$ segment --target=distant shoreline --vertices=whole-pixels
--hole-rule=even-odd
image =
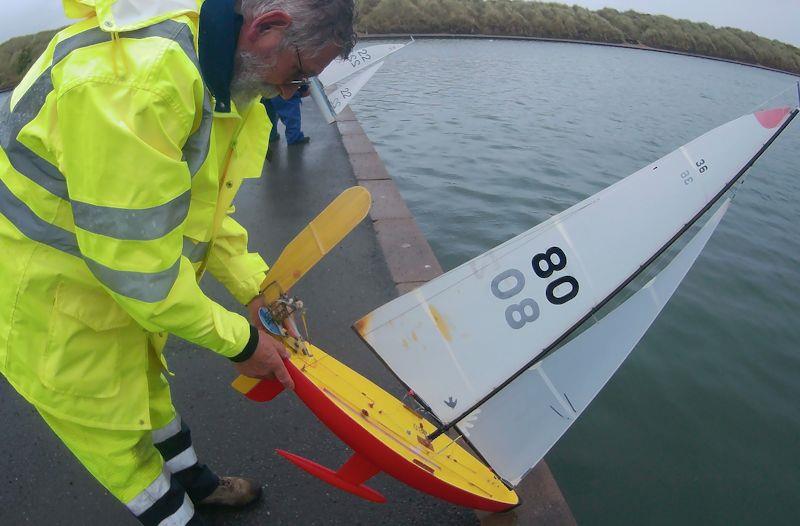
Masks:
[[[737,60],[675,50],[652,47],[641,44],[635,44],[541,37],[475,34],[441,33],[371,33],[367,34],[359,34],[359,39],[366,40],[395,38],[407,38],[412,37],[422,39],[482,39],[532,41],[589,45],[657,52],[711,60],[756,68],[768,71],[785,74],[795,79],[800,79],[800,74],[795,72]],[[42,41],[30,46],[29,54],[32,60],[39,55],[56,30],[18,38],[20,42],[37,39]],[[0,74],[0,92],[7,91],[14,88],[21,77],[21,73],[17,74]],[[14,56],[10,54],[3,58],[9,60]],[[0,48],[9,44],[10,41],[3,44]],[[26,65],[24,69],[30,67]]]
[[[439,39],[479,39],[534,41],[591,45],[664,53],[711,60],[756,68],[788,75],[796,79],[800,79],[797,73],[752,63],[699,54],[633,44],[602,42],[583,40],[501,35],[491,35],[432,33],[428,34],[389,33],[385,34],[359,34],[359,40],[387,39],[392,38]]]

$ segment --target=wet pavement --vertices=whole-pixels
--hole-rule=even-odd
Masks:
[[[267,487],[263,501],[244,511],[209,510],[202,513],[211,525],[318,524],[478,524],[478,520],[471,510],[455,507],[407,487],[382,473],[368,484],[388,497],[386,505],[373,504],[335,489],[292,466],[273,452],[280,447],[336,469],[349,455],[349,449],[327,430],[295,396],[284,393],[268,404],[251,403],[228,386],[236,375],[228,360],[177,339],[170,340],[167,355],[175,375],[171,382],[175,404],[192,429],[193,441],[201,460],[221,474],[241,474],[263,480]],[[0,381],[0,438],[4,446],[0,458],[0,524],[71,525],[135,525],[139,522],[89,476],[32,409],[5,381]],[[282,139],[261,179],[246,181],[236,201],[236,218],[251,232],[250,248],[273,262],[284,245],[333,198],[356,181],[336,125],[324,125],[312,103],[304,106],[304,130],[312,139],[309,145],[287,147]],[[397,295],[374,231],[368,218],[319,264],[292,290],[307,303],[310,337],[322,348],[394,394],[402,393],[401,387],[349,328],[355,320]],[[210,275],[203,280],[203,290],[229,309],[245,312]]]
[[[442,271],[376,154],[350,112],[338,125],[325,125],[312,103],[304,105],[304,132],[312,138],[308,145],[287,147],[283,139],[273,147],[272,160],[261,179],[246,181],[237,198],[235,218],[250,231],[250,249],[261,253],[268,262],[275,260],[283,246],[343,190],[359,182],[372,191],[374,203],[371,215],[292,289],[307,304],[310,338],[333,356],[396,395],[402,395],[404,388],[352,332],[349,325],[366,313]],[[367,484],[387,496],[387,504],[373,504],[340,491],[295,468],[273,451],[279,447],[337,469],[351,453],[292,393],[283,393],[268,404],[251,403],[228,386],[237,374],[226,359],[175,338],[168,345],[167,356],[175,376],[171,380],[175,405],[190,426],[199,459],[221,474],[238,474],[263,480],[266,488],[264,500],[240,512],[217,509],[201,511],[210,525],[273,525],[402,524],[476,525],[480,521],[472,510],[456,507],[412,489],[381,473]],[[5,381],[0,381],[0,441],[5,445],[0,456],[0,524],[65,525],[134,525],[139,523],[82,468],[33,410]],[[535,499],[513,513],[488,518],[491,524],[571,523],[572,518],[544,462],[529,483]],[[205,292],[229,309],[245,312],[221,285],[208,276],[202,281]]]

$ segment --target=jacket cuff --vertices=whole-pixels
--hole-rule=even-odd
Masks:
[[[238,354],[228,358],[234,362],[243,362],[249,359],[254,353],[257,347],[259,340],[258,330],[252,325],[250,325],[250,336],[247,343],[242,351]]]
[[[246,305],[253,299],[261,294],[260,287],[266,276],[266,271],[260,271],[246,280],[238,283],[236,292],[231,294],[243,305]]]

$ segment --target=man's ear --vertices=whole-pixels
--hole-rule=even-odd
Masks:
[[[259,35],[275,29],[284,30],[290,26],[292,22],[292,19],[290,15],[284,11],[278,10],[274,10],[262,14],[250,21],[248,25],[252,33]]]

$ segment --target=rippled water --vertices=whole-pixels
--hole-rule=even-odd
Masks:
[[[797,199],[800,194],[800,126],[794,122],[754,167],[720,227],[664,312],[613,380],[546,458],[579,522],[586,524],[796,524],[800,513],[800,213]],[[354,109],[444,267],[450,269],[548,218],[716,126],[749,111],[795,81],[790,76],[725,63],[657,53],[559,43],[421,40],[392,57],[354,102]]]

